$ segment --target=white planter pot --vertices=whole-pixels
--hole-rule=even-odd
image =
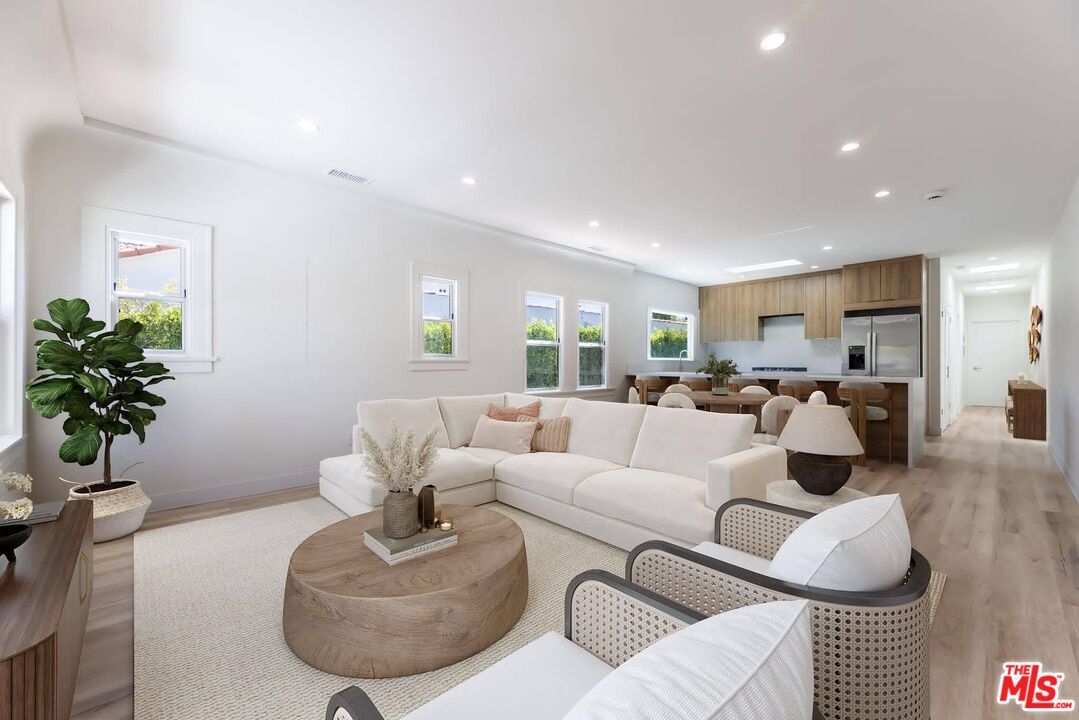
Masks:
[[[69,499],[93,499],[94,536],[95,543],[111,540],[131,534],[140,527],[151,501],[143,492],[140,481],[117,479],[113,483],[132,483],[122,487],[106,490],[98,490],[94,487],[94,493],[78,492],[73,487],[69,492]]]

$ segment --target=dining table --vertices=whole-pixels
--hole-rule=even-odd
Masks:
[[[713,412],[734,412],[752,414],[756,417],[756,427],[755,432],[760,432],[761,409],[773,396],[752,393],[736,392],[730,392],[724,395],[716,395],[708,390],[702,390],[685,393],[697,406]]]

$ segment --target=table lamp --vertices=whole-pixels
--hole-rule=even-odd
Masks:
[[[850,477],[852,470],[849,457],[861,455],[864,451],[843,408],[833,405],[798,405],[792,413],[777,442],[779,447],[795,452],[788,457],[787,466],[789,471],[795,480],[806,492],[819,495],[831,495],[840,489]]]

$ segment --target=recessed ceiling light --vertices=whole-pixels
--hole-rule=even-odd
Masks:
[[[599,227],[600,223],[596,220],[590,220],[588,224],[589,227],[594,228]]]
[[[654,242],[650,244],[652,248],[659,248],[661,247],[661,243],[658,242]]]
[[[319,126],[314,120],[308,119],[301,119],[298,123],[298,127],[302,130],[306,132],[313,133],[319,131]]]
[[[476,184],[477,180],[473,177],[464,177],[460,180],[463,184],[471,186]]]
[[[772,51],[782,46],[787,41],[787,33],[780,31],[776,31],[765,36],[760,43],[760,48],[765,51]]]
[[[1010,289],[1015,287],[1015,283],[995,283],[975,287],[975,290],[984,291],[989,290],[994,291],[1005,289]]]
[[[972,274],[978,274],[991,273],[997,271],[1013,270],[1019,266],[1019,263],[1006,263],[1008,264],[1003,264],[987,266],[973,267],[969,269]]]
[[[874,197],[879,198],[884,198],[890,196],[890,190],[882,189],[875,193]]]
[[[811,264],[810,269],[819,269],[820,266],[818,265],[812,265]]]
[[[986,260],[991,262],[993,261],[997,261],[999,257],[993,256],[990,257],[987,257]]]
[[[852,152],[860,148],[860,143],[856,141],[849,141],[841,146],[840,151],[846,153]]]
[[[823,245],[822,250],[826,251],[830,251],[834,248],[833,247],[829,245],[830,246],[824,246]]]
[[[795,259],[789,259],[777,261],[737,267],[727,269],[727,272],[735,274],[751,272],[800,265],[804,264],[800,261]]]

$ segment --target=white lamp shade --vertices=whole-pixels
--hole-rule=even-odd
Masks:
[[[835,405],[799,405],[793,411],[778,440],[779,447],[789,450],[828,456],[836,456],[845,457],[861,455],[864,451],[843,408]]]

